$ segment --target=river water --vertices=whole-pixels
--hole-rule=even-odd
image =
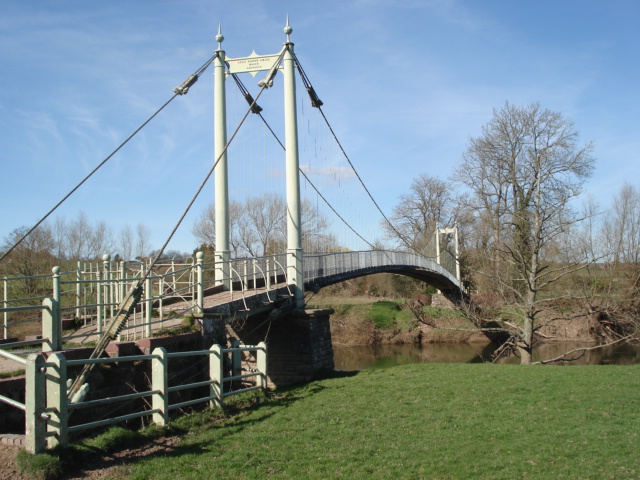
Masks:
[[[335,370],[353,371],[388,367],[411,363],[435,363],[439,362],[460,363],[479,363],[485,360],[489,361],[495,348],[493,344],[486,345],[482,344],[410,344],[406,345],[382,345],[347,347],[334,345],[334,356]],[[570,362],[559,362],[553,363],[560,365],[574,364],[587,365],[618,364],[630,365],[635,364],[640,364],[640,345],[618,345],[594,350],[586,351],[580,358]],[[534,352],[534,361],[551,359],[559,356],[563,353],[587,345],[571,342],[544,344]],[[518,358],[512,357],[508,359],[501,359],[500,363],[520,363]]]

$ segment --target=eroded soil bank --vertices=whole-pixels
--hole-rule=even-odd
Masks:
[[[422,319],[417,319],[409,309],[404,308],[402,299],[386,299],[367,296],[353,297],[323,297],[316,301],[318,305],[334,308],[335,312],[331,318],[332,344],[342,346],[374,345],[381,344],[476,343],[490,343],[489,339],[458,311],[454,309],[425,306]],[[539,330],[538,340],[540,343],[561,342],[604,343],[605,335],[603,321],[597,314],[571,315],[561,318],[554,312],[548,312],[547,317],[555,316],[551,322],[543,315],[540,322],[546,325]],[[378,304],[385,304],[386,310],[382,312],[375,311]]]

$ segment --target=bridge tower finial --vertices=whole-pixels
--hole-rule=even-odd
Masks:
[[[224,37],[221,32],[221,25],[219,22],[218,28],[218,32],[216,36],[215,37],[216,42],[218,43],[218,47],[217,49],[218,51],[222,50],[222,42],[224,41]]]
[[[291,43],[290,36],[293,31],[293,30],[289,23],[289,17],[287,13],[286,21],[286,25],[283,30],[286,35],[286,43]]]

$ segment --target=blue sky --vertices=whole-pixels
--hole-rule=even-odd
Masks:
[[[573,120],[583,142],[594,141],[597,169],[586,190],[606,208],[625,181],[639,188],[640,114],[640,1],[550,0],[527,1],[493,0],[219,1],[215,0],[147,1],[45,1],[3,0],[0,4],[0,160],[3,170],[0,239],[19,226],[31,225],[172,95],[172,91],[212,55],[219,22],[225,37],[223,47],[229,57],[277,53],[285,39],[282,29],[288,13],[299,59],[323,102],[324,111],[367,186],[388,215],[416,176],[424,173],[446,179],[460,160],[468,142],[506,101],[520,106],[536,102]],[[52,216],[73,220],[81,210],[93,221],[105,221],[116,234],[125,225],[147,224],[155,248],[162,244],[213,160],[212,77],[209,69],[185,97],[179,97]],[[213,199],[213,186],[208,187],[170,245],[171,249],[190,251],[196,246],[190,229],[205,205]],[[281,89],[273,88],[261,103],[269,120],[281,130]],[[244,82],[254,94],[260,77],[242,76]],[[373,236],[380,218],[366,213]]]

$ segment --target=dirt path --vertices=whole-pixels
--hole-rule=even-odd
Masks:
[[[78,480],[82,479],[95,480],[124,480],[127,476],[121,467],[142,458],[146,458],[165,454],[173,449],[179,442],[179,437],[168,437],[151,440],[145,444],[134,449],[126,449],[106,455],[88,457],[83,461],[64,471],[58,480]],[[16,461],[16,457],[20,449],[19,447],[0,445],[0,479],[23,480],[32,480],[31,477],[19,473]]]

